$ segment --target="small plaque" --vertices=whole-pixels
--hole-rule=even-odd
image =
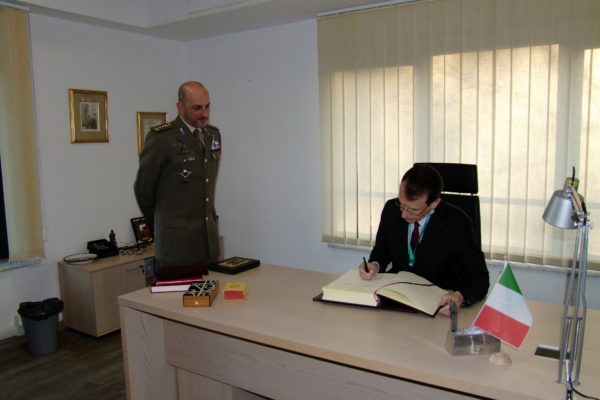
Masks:
[[[219,272],[229,274],[236,274],[243,271],[256,267],[260,265],[260,261],[255,259],[249,259],[241,257],[232,257],[207,266],[210,271]]]

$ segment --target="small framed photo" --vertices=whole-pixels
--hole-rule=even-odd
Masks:
[[[147,133],[149,132],[152,127],[165,123],[167,114],[164,112],[137,112],[137,135],[138,155],[140,154],[143,148]]]
[[[132,217],[131,222],[137,244],[142,244],[149,243],[153,241],[153,236],[151,228],[146,218],[144,217],[138,217],[133,219]]]
[[[107,92],[101,91],[74,89],[69,89],[69,99],[71,134],[71,143],[82,143],[105,142],[109,142],[108,131],[107,98]]]

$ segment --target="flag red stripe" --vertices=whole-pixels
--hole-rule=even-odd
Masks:
[[[473,325],[478,327],[505,342],[517,348],[520,347],[530,327],[491,307],[484,305]]]

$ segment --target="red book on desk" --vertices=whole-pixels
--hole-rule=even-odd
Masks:
[[[187,291],[189,287],[193,282],[200,281],[204,279],[202,275],[188,277],[169,280],[162,280],[156,279],[150,286],[150,291],[153,293],[178,292],[182,292]]]

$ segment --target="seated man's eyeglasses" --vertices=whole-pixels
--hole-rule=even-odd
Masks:
[[[400,202],[399,199],[395,199],[395,204],[400,208],[401,212],[405,212],[412,215],[417,216],[421,214],[425,209],[429,207],[429,204],[424,207],[420,209],[409,208]]]

